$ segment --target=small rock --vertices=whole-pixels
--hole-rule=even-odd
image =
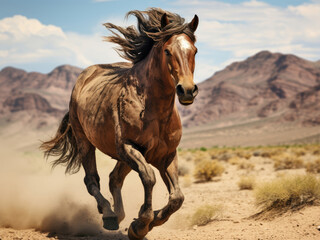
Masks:
[[[320,224],[318,227],[317,225],[317,230],[320,231]]]
[[[198,226],[196,225],[194,225],[193,228],[193,230],[197,230]]]

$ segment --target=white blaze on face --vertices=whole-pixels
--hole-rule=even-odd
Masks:
[[[191,48],[191,45],[189,41],[188,42],[184,36],[180,36],[176,38],[178,39],[177,40],[182,50],[186,52],[187,50]]]

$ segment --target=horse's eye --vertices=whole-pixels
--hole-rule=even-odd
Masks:
[[[167,56],[171,56],[171,54],[169,50],[167,49],[164,50],[164,51]]]

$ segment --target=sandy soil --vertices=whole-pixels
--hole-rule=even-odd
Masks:
[[[0,210],[0,240],[21,240],[66,239],[73,240],[77,239],[96,240],[108,239],[123,240],[127,239],[126,230],[132,220],[137,214],[142,202],[142,189],[140,181],[135,173],[130,173],[123,189],[124,200],[127,217],[121,225],[119,231],[109,232],[102,229],[100,216],[97,212],[94,200],[87,193],[82,180],[83,172],[70,176],[64,176],[62,168],[51,172],[48,167],[43,161],[40,154],[24,152],[24,156],[18,155],[16,159],[23,157],[23,162],[19,161],[20,167],[7,163],[0,172],[1,180],[7,184],[1,187]],[[254,195],[252,190],[239,190],[237,183],[242,175],[254,175],[258,183],[270,180],[281,174],[294,173],[304,173],[305,169],[293,170],[274,171],[272,161],[259,157],[253,157],[249,160],[255,165],[254,171],[240,170],[235,166],[224,162],[226,170],[222,176],[208,183],[196,183],[190,178],[181,178],[180,180],[185,197],[185,201],[182,208],[164,225],[156,228],[147,235],[146,240],[201,240],[224,239],[259,239],[263,240],[272,239],[320,239],[320,232],[316,229],[320,223],[320,206],[311,206],[292,212],[288,212],[280,216],[260,218],[254,218],[253,215],[259,212],[254,203]],[[204,226],[188,226],[186,221],[198,207],[205,204],[222,205],[222,214],[215,220]],[[159,208],[165,204],[168,196],[162,181],[158,178],[154,193],[154,208]],[[114,162],[98,153],[100,175],[102,184],[107,190],[107,172],[111,170]],[[181,158],[180,164],[187,166],[192,172],[192,164]],[[13,167],[20,176],[13,176]],[[8,157],[11,152],[7,152]]]

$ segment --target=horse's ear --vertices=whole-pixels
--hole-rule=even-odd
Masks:
[[[161,19],[161,29],[162,29],[169,24],[169,20],[166,13],[164,13]]]
[[[196,14],[193,19],[189,24],[189,28],[190,28],[192,32],[195,32],[198,26],[199,20],[198,16]]]

